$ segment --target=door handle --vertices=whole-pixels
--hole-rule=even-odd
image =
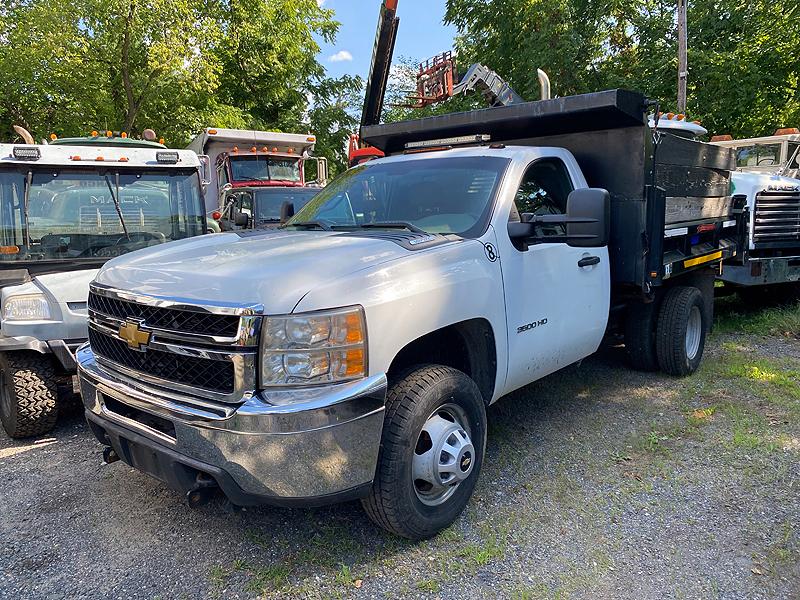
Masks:
[[[601,261],[600,257],[596,256],[587,256],[578,261],[579,268],[584,268],[596,265],[600,263]]]

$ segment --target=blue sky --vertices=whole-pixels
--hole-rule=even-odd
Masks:
[[[323,5],[335,11],[341,25],[335,44],[321,44],[320,62],[326,66],[329,76],[336,77],[344,74],[359,75],[365,78],[368,74],[381,0],[323,0]],[[400,22],[394,54],[395,59],[405,56],[418,62],[452,48],[455,30],[452,26],[445,26],[442,22],[445,11],[445,0],[399,0],[397,13],[400,18]]]

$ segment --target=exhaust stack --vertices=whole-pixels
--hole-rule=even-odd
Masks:
[[[547,100],[551,99],[551,88],[550,81],[549,77],[546,72],[541,69],[537,69],[537,75],[539,80],[541,93],[541,100]]]

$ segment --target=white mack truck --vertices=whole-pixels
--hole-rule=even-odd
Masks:
[[[190,151],[170,150],[158,143],[111,134],[56,140],[48,144],[0,144],[0,284],[1,288],[0,347],[0,415],[4,429],[11,437],[27,437],[47,432],[55,426],[61,395],[71,393],[76,369],[74,352],[87,338],[87,303],[89,283],[96,276],[98,268],[111,258],[136,250],[204,233],[205,225],[197,155]]]
[[[487,407],[508,393],[595,353],[608,329],[622,332],[635,366],[683,377],[698,368],[712,319],[714,278],[722,261],[736,254],[737,217],[717,197],[734,165],[732,151],[667,134],[656,136],[646,120],[650,103],[639,93],[616,90],[361,128],[361,139],[388,155],[348,170],[320,192],[279,231],[239,231],[184,241],[109,261],[91,284],[89,343],[78,350],[80,385],[88,423],[103,447],[106,463],[121,460],[179,489],[194,506],[222,491],[234,504],[320,505],[359,497],[369,517],[391,532],[413,539],[428,538],[453,522],[469,501],[485,458]],[[670,197],[714,205],[701,219],[684,215]]]
[[[749,301],[800,299],[800,182],[797,178],[800,174],[800,131],[794,128],[777,130],[774,136],[735,140],[728,136],[714,136],[712,143],[736,151],[737,171],[732,177],[734,202],[746,213],[743,222],[743,251],[726,265],[720,279]]]

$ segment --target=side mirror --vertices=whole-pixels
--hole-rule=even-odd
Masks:
[[[602,247],[607,245],[610,237],[610,195],[607,190],[596,188],[575,189],[567,198],[567,217],[566,228],[568,245],[581,248]]]
[[[281,224],[286,223],[290,218],[294,216],[295,210],[293,202],[288,201],[284,201],[281,206],[280,213],[280,220]]]
[[[601,247],[607,245],[610,233],[610,195],[606,190],[595,188],[576,189],[567,197],[567,214],[548,215],[522,214],[520,222],[508,222],[508,235],[512,241],[526,249],[528,242],[564,242],[573,247]],[[557,236],[536,237],[537,225],[566,225],[566,237]]]
[[[203,188],[207,187],[211,183],[210,178],[211,168],[210,157],[206,155],[197,155],[200,162],[201,184]]]

